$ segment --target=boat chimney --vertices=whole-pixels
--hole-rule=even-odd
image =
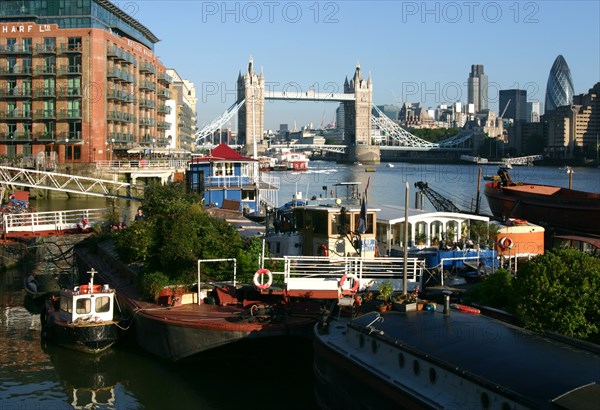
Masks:
[[[87,273],[90,273],[90,277],[89,288],[88,292],[91,293],[93,293],[94,279],[95,270],[93,268]]]
[[[441,293],[443,293],[444,299],[444,303],[443,314],[445,315],[449,315],[450,313],[450,296],[452,293],[451,291],[445,290]]]

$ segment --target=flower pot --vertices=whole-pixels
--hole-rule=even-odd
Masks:
[[[417,303],[410,303],[394,302],[393,305],[393,309],[397,311],[403,312],[416,311],[417,309]]]

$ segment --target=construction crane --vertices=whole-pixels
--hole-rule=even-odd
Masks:
[[[418,181],[413,185],[417,188],[427,197],[437,211],[444,212],[453,212],[460,213],[461,211],[449,200],[429,187],[427,183],[422,181]]]

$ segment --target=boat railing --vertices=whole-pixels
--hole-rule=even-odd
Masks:
[[[264,266],[269,269],[273,267],[272,272],[274,283],[282,282],[287,289],[337,290],[340,279],[344,276],[354,276],[359,280],[360,286],[359,290],[371,289],[376,290],[381,283],[388,280],[392,281],[394,291],[402,290],[404,271],[404,258],[375,258],[369,259],[357,257],[345,257],[337,258],[323,257],[286,256],[281,258],[264,258]],[[409,291],[422,284],[424,264],[422,260],[417,258],[407,258],[406,273]],[[275,269],[283,264],[283,271]]]

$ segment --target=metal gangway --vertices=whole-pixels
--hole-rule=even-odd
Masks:
[[[146,186],[117,181],[74,175],[3,166],[0,166],[0,184],[15,187],[15,186],[50,190],[101,197],[135,200],[141,200]]]
[[[1,232],[4,240],[11,239],[44,236],[53,236],[67,234],[72,234],[89,232],[94,225],[107,222],[114,213],[122,214],[123,210],[118,208],[83,209],[58,211],[18,213],[7,213],[3,214]]]

